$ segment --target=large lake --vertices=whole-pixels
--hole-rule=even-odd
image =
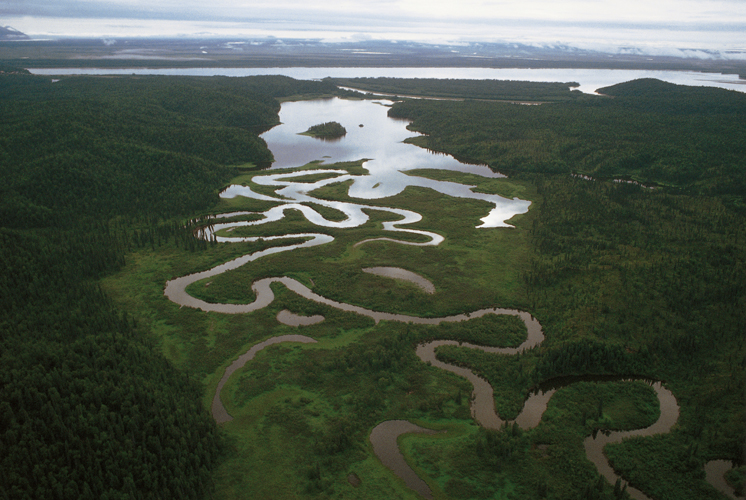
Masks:
[[[197,76],[226,76],[283,75],[298,79],[310,80],[328,77],[396,77],[400,78],[485,79],[547,82],[580,82],[580,90],[587,93],[593,93],[597,89],[640,78],[654,78],[671,83],[694,86],[710,86],[746,92],[746,80],[739,80],[738,75],[687,71],[619,70],[609,69],[537,69],[497,68],[353,68],[321,67],[315,68],[291,67],[287,68],[134,68],[107,69],[97,68],[50,68],[40,69],[28,68],[31,73],[39,75],[68,75],[79,74],[102,75],[174,75]]]

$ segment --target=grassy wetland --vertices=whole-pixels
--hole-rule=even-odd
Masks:
[[[3,385],[3,445],[8,447],[4,480],[19,492],[29,491],[23,448],[65,446],[86,451],[86,441],[57,441],[37,429],[66,427],[89,420],[88,439],[120,441],[127,454],[144,458],[148,475],[159,474],[157,499],[187,491],[195,498],[420,498],[375,456],[369,438],[372,428],[387,420],[408,420],[437,434],[405,434],[397,440],[407,462],[438,499],[629,499],[626,483],[654,499],[727,499],[705,479],[704,464],[717,459],[733,461],[728,484],[743,489],[745,351],[743,341],[746,240],[743,189],[746,97],[724,91],[690,90],[638,81],[606,90],[609,95],[534,106],[492,102],[402,101],[388,109],[389,115],[410,119],[422,146],[478,160],[508,175],[507,179],[423,166],[403,172],[413,184],[390,196],[364,199],[350,196],[356,183],[375,168],[369,154],[347,161],[313,162],[291,169],[257,170],[271,153],[256,134],[275,125],[280,101],[289,96],[335,94],[330,82],[299,82],[284,78],[210,79],[61,79],[51,93],[36,76],[4,81],[10,112],[26,124],[27,142],[45,151],[72,185],[99,186],[94,166],[112,164],[107,141],[118,144],[118,186],[65,212],[47,201],[54,184],[35,192],[41,169],[8,130],[3,154],[27,168],[3,189],[3,238],[4,287],[27,301],[5,294],[3,360],[25,335],[42,336],[46,324],[70,325],[57,336],[26,350],[23,359],[41,358],[50,372],[66,374],[66,338],[74,334],[80,366],[100,355],[107,363],[96,368],[135,374],[121,391],[62,393],[55,374],[44,378],[34,363],[8,363],[27,383]],[[538,424],[486,430],[470,413],[471,383],[423,361],[415,354],[418,344],[441,339],[495,347],[518,347],[527,337],[526,325],[515,316],[494,314],[436,325],[374,319],[302,297],[281,283],[272,283],[273,302],[249,314],[221,314],[178,305],[163,294],[166,282],[258,252],[308,241],[311,232],[334,238],[323,245],[274,253],[187,286],[187,294],[213,304],[248,304],[256,299],[253,282],[286,275],[325,299],[365,309],[424,318],[438,318],[498,307],[528,311],[542,323],[544,341],[516,354],[496,354],[453,344],[437,348],[437,359],[472,370],[492,385],[497,414],[512,422],[532,391],[555,389]],[[122,479],[90,473],[64,478],[64,464],[44,462],[42,489],[51,492],[62,483],[62,498],[148,497],[134,460],[117,462]],[[587,457],[583,441],[595,433],[646,428],[661,416],[651,381],[663,381],[675,397],[681,414],[670,432],[609,444],[603,452],[621,480],[609,483]],[[150,177],[146,188],[162,213],[119,200],[141,194],[125,159],[134,150],[156,171],[185,158],[180,145],[148,131],[170,126],[163,117],[203,138],[205,147],[191,148],[183,175]],[[471,192],[530,201],[530,208],[506,221],[514,227],[477,227],[494,205],[490,200],[453,196],[425,186],[425,181],[472,186]],[[310,336],[316,343],[287,342],[265,348],[228,379],[219,396],[232,420],[216,426],[208,412],[224,369],[253,346],[274,336]],[[93,135],[91,103],[136,117],[143,85],[153,97],[139,125],[120,119],[127,134]],[[435,285],[431,295],[409,282],[363,272],[369,267],[397,267],[418,274]],[[69,249],[51,291],[42,292],[31,275],[48,273],[59,246]],[[79,126],[45,134],[44,112],[71,109],[68,121]],[[321,323],[293,328],[276,320],[283,309],[302,316],[323,315]],[[271,174],[307,186],[302,203],[265,178]],[[235,95],[257,123],[217,112]],[[347,203],[364,205],[360,224],[343,227],[350,213]],[[136,433],[141,405],[158,409],[140,434]],[[91,144],[97,145],[82,168],[72,169],[72,158]],[[257,195],[221,196],[217,193],[228,186],[242,186]],[[96,314],[63,306],[83,296]],[[418,221],[390,226],[404,217],[391,207],[420,214]],[[50,320],[21,320],[33,306]],[[200,228],[235,223],[200,239]],[[19,432],[34,425],[39,436],[19,441]],[[135,387],[159,387],[160,402]],[[264,223],[268,213],[286,205],[281,218]],[[10,281],[11,269],[22,269],[29,279]],[[330,224],[311,223],[308,207]],[[206,104],[197,110],[185,104],[197,97]],[[161,453],[170,467],[153,468]],[[111,88],[118,91],[118,105],[111,107]],[[191,471],[172,478],[166,469]],[[635,180],[657,189],[614,180]],[[225,220],[207,216],[236,212]],[[638,140],[650,128],[652,141]]]

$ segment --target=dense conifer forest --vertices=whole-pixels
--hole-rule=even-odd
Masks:
[[[247,79],[119,78],[65,78],[59,81],[27,75],[1,75],[0,166],[3,182],[0,191],[0,498],[104,498],[204,498],[212,489],[211,472],[222,450],[216,426],[200,402],[202,387],[187,374],[176,369],[162,356],[150,332],[137,325],[131,313],[115,307],[97,284],[98,278],[123,266],[128,249],[155,243],[155,238],[185,236],[193,244],[190,231],[181,224],[157,224],[170,218],[185,218],[216,203],[218,189],[231,175],[226,165],[267,163],[273,158],[258,134],[277,123],[278,98],[301,93],[324,93],[335,90],[329,85],[275,77]]]
[[[640,439],[606,449],[614,466],[626,471],[633,481],[664,498],[689,491],[694,499],[708,494],[685,482],[677,466],[696,476],[705,460],[724,457],[744,466],[746,435],[746,348],[743,340],[746,314],[746,94],[718,89],[677,86],[654,80],[639,80],[599,90],[610,98],[529,107],[480,102],[405,101],[394,105],[389,115],[413,119],[412,128],[428,134],[415,140],[419,145],[488,163],[493,169],[533,182],[543,200],[530,231],[532,255],[523,277],[526,301],[554,339],[526,357],[537,356],[533,373],[515,375],[533,380],[526,386],[557,377],[588,374],[637,374],[664,381],[677,388],[682,410],[678,429],[651,448]],[[498,359],[448,347],[443,359],[471,366],[496,385],[505,380],[506,365]]]
[[[740,210],[744,208],[746,192],[746,147],[742,117],[746,112],[746,102],[743,93],[712,88],[679,86],[655,80],[639,80],[598,90],[610,99],[583,99],[568,103],[554,103],[528,107],[478,101],[448,101],[411,100],[395,105],[390,116],[415,119],[413,128],[431,135],[419,143],[434,150],[444,151],[485,162],[498,171],[585,175],[604,180],[621,179],[638,181],[653,185],[669,186],[690,194],[713,195]]]
[[[425,365],[413,353],[418,342],[438,338],[517,345],[524,334],[520,322],[486,319],[432,327],[374,321],[330,309],[278,289],[279,302],[328,319],[312,332],[332,347],[306,351],[285,346],[247,366],[224,396],[245,426],[219,429],[205,407],[215,385],[205,384],[248,344],[280,330],[273,311],[248,318],[220,318],[162,303],[165,279],[231,259],[244,252],[193,238],[196,216],[233,207],[216,194],[233,178],[248,182],[252,172],[273,158],[259,134],[275,125],[282,100],[345,94],[330,81],[299,81],[283,77],[67,77],[56,80],[23,74],[0,74],[0,438],[0,499],[119,499],[142,498],[269,498],[289,492],[299,498],[416,497],[372,459],[367,435],[384,419],[408,418],[449,429],[449,434],[403,444],[408,460],[429,477],[438,498],[625,499],[621,484],[607,485],[582,452],[582,439],[615,418],[623,425],[654,416],[644,384],[627,388],[584,382],[554,396],[543,425],[526,433],[514,426],[491,432],[473,425],[468,406],[469,383]],[[671,433],[607,446],[606,455],[626,480],[658,499],[722,499],[704,480],[703,465],[714,458],[734,461],[730,484],[744,489],[746,364],[746,94],[642,80],[601,89],[602,96],[582,96],[557,86],[384,80],[363,82],[378,92],[438,95],[446,88],[465,101],[404,100],[392,106],[389,116],[413,120],[411,128],[426,134],[409,140],[417,145],[481,162],[509,175],[510,196],[530,196],[533,207],[512,229],[479,248],[478,260],[505,260],[506,276],[482,277],[510,288],[476,297],[479,283],[459,284],[466,292],[455,301],[419,297],[406,287],[382,290],[372,276],[362,286],[348,264],[320,251],[327,263],[302,258],[305,268],[334,266],[336,273],[294,273],[333,295],[385,310],[442,310],[473,300],[530,311],[543,325],[546,341],[518,356],[489,355],[454,345],[438,349],[438,358],[473,369],[494,385],[498,412],[513,419],[528,392],[562,377],[631,375],[664,381],[676,396],[682,412]],[[400,196],[457,243],[434,257],[412,248],[364,249],[370,258],[416,258],[444,283],[487,235],[461,222],[484,208],[415,190]],[[252,281],[228,276],[199,292],[211,298],[243,301]],[[484,100],[508,93],[555,101],[532,107]],[[245,273],[280,275],[293,256]],[[347,483],[350,463],[365,481],[359,490]],[[644,410],[639,415],[612,412],[632,400]],[[287,217],[286,228],[305,228],[302,217]],[[346,196],[332,187],[321,193],[329,199]],[[350,248],[357,240],[335,235]]]
[[[563,101],[587,98],[588,96],[577,90],[571,89],[580,85],[576,82],[535,82],[528,84],[521,81],[444,79],[416,78],[412,79],[380,77],[378,78],[333,78],[327,79],[338,85],[372,93],[382,93],[390,95],[428,97],[443,99],[466,99],[516,101],[538,101],[542,102]]]

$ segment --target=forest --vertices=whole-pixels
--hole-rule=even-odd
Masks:
[[[608,484],[583,454],[582,439],[598,430],[635,428],[655,418],[651,393],[645,383],[599,382],[592,377],[636,377],[663,381],[676,396],[681,414],[671,433],[609,445],[604,452],[624,480],[655,499],[725,499],[704,480],[704,464],[717,458],[734,462],[728,482],[743,493],[746,470],[746,344],[746,95],[717,89],[682,87],[650,79],[618,84],[591,98],[551,84],[432,81],[303,81],[282,77],[48,77],[0,73],[0,170],[5,181],[0,187],[0,475],[1,498],[418,498],[372,456],[368,437],[373,426],[387,419],[406,419],[446,433],[399,438],[403,455],[439,498],[612,499],[629,497],[620,484]],[[403,98],[389,109],[389,116],[411,120],[417,146],[486,164],[509,177],[496,181],[450,172],[442,178],[533,201],[530,211],[511,220],[514,230],[494,234],[462,227],[463,218],[477,219],[485,206],[414,188],[381,205],[399,203],[424,215],[419,227],[448,235],[450,244],[437,251],[380,242],[354,247],[388,219],[373,209],[370,223],[351,235],[330,230],[336,243],[313,254],[273,257],[262,264],[195,285],[194,295],[216,302],[250,302],[254,279],[285,274],[308,284],[325,296],[380,310],[437,316],[489,306],[521,308],[540,320],[547,340],[515,357],[488,354],[455,345],[438,348],[438,359],[469,367],[493,385],[497,412],[512,420],[529,392],[564,377],[590,377],[556,392],[538,428],[486,430],[473,423],[469,410],[470,383],[422,363],[414,354],[417,344],[437,338],[503,346],[518,345],[525,334],[513,317],[499,316],[434,327],[372,320],[307,301],[276,285],[276,303],[263,312],[229,316],[177,307],[162,296],[166,281],[272,245],[269,241],[225,245],[193,237],[202,217],[221,212],[268,209],[271,202],[217,197],[230,182],[261,188],[251,179],[274,159],[259,135],[277,124],[282,101],[351,94],[336,84],[385,93],[462,98],[458,102]],[[207,410],[219,378],[230,361],[260,340],[298,330],[277,323],[276,314],[283,309],[327,319],[301,331],[319,340],[319,345],[280,345],[261,353],[229,382],[222,396],[235,421],[217,426]],[[451,294],[422,297],[410,287],[358,272],[361,261],[371,266],[403,261]],[[288,214],[277,231],[306,231],[309,225],[301,216]],[[345,186],[332,184],[316,194],[325,200],[347,200]],[[541,106],[520,106],[499,100],[540,100]],[[334,166],[354,173],[362,169],[357,163]]]
[[[378,78],[329,78],[325,79],[343,87],[349,87],[374,94],[381,93],[389,95],[427,97],[442,99],[496,100],[507,101],[531,101],[548,102],[573,100],[587,98],[581,91],[571,89],[580,85],[576,82],[528,82],[501,80],[475,80],[416,78],[412,79],[380,77]]]
[[[0,334],[0,462],[0,495],[4,498],[203,498],[213,490],[211,472],[221,454],[221,438],[213,421],[202,406],[200,381],[173,367],[159,351],[157,339],[135,319],[136,312],[117,307],[97,283],[101,277],[123,267],[129,250],[152,240],[153,228],[162,222],[159,236],[177,234],[187,246],[193,239],[182,223],[162,224],[205,210],[217,202],[216,190],[231,177],[230,165],[268,163],[273,157],[257,134],[277,123],[278,98],[301,93],[325,93],[335,89],[329,85],[276,77],[245,80],[142,78],[67,78],[60,82],[23,74],[0,76],[1,125],[0,166],[5,181],[0,189]]]
[[[344,136],[347,132],[345,128],[339,123],[335,121],[327,122],[311,126],[307,131],[303,132],[303,134],[321,138],[339,138]]]
[[[695,448],[686,467],[697,475],[696,461],[722,455],[742,464],[746,455],[744,387],[746,361],[742,327],[746,310],[743,229],[746,225],[745,95],[736,92],[678,86],[653,80],[640,80],[598,90],[614,98],[532,107],[463,102],[406,101],[395,105],[389,114],[414,120],[411,127],[428,135],[416,140],[423,146],[483,161],[512,177],[532,181],[543,201],[530,229],[532,257],[522,277],[529,308],[558,342],[538,350],[529,386],[557,376],[618,373],[643,374],[678,387],[682,410],[678,430],[662,440],[657,451],[641,442],[626,442],[606,450],[615,466],[637,475],[633,482],[647,484],[663,498],[687,498],[684,487],[675,495],[673,463],[655,472],[632,471],[635,462],[667,459],[666,455]],[[496,385],[506,377],[504,361],[449,348],[443,358],[471,366]],[[705,498],[702,490],[690,498]]]

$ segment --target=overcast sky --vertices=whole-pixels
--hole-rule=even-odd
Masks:
[[[383,39],[414,40],[440,43],[464,41],[504,41],[544,44],[565,44],[586,48],[599,48],[612,51],[621,46],[640,47],[650,53],[666,53],[677,48],[717,50],[722,52],[735,50],[746,51],[746,0],[454,0],[447,2],[436,0],[202,0],[0,0],[0,25],[11,26],[32,36],[82,36],[97,37],[207,35],[235,37],[264,37],[321,38],[330,40]]]

